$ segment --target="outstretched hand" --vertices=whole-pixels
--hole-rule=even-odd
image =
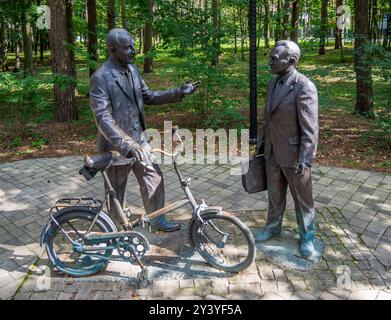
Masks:
[[[201,81],[197,81],[193,82],[190,80],[191,81],[186,81],[186,83],[181,86],[181,92],[183,96],[188,95],[193,93],[198,89],[200,82]]]

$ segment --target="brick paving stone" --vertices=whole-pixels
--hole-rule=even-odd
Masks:
[[[179,282],[179,287],[182,288],[192,288],[194,287],[194,283],[193,279],[180,279]]]
[[[244,274],[246,275],[242,275],[241,278],[244,284],[246,284],[259,283],[261,279],[260,278],[258,274]]]
[[[348,297],[349,300],[375,300],[377,297],[379,293],[379,290],[359,290],[352,292]]]
[[[265,292],[265,294],[259,299],[262,300],[284,300],[284,298],[277,294],[272,292]]]
[[[181,288],[177,289],[176,294],[180,296],[184,295],[185,296],[189,296],[194,295],[194,288],[187,287],[189,288]],[[225,293],[227,293],[227,290],[221,290]]]
[[[261,280],[261,288],[263,292],[277,292],[278,290],[276,281],[268,280]]]
[[[217,295],[207,295],[205,298],[205,300],[228,300],[225,297]]]
[[[243,281],[241,275],[237,275],[235,276],[228,279],[228,280],[230,284],[243,284]]]
[[[30,292],[24,292],[26,293],[22,293],[16,294],[13,298],[13,300],[30,300],[30,297],[32,293]]]
[[[391,300],[391,293],[389,292],[384,291],[380,291],[377,297],[376,296],[376,300]]]
[[[248,294],[242,293],[234,293],[230,296],[230,300],[250,300],[250,296]]]
[[[277,287],[279,292],[292,292],[293,290],[291,283],[286,281],[277,281]]]
[[[319,298],[321,300],[344,300],[349,296],[350,292],[341,290],[339,291],[331,291],[324,290],[326,291],[323,291]]]
[[[278,281],[286,281],[287,279],[285,272],[283,269],[272,269],[274,276],[274,278]]]
[[[274,274],[271,268],[269,267],[264,267],[266,266],[261,267],[259,266],[258,268],[259,272],[259,276],[260,275],[262,280],[273,280],[274,278]]]
[[[73,300],[75,296],[75,293],[72,293],[60,292],[57,298],[57,300]]]

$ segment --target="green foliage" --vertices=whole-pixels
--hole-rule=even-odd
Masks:
[[[182,78],[202,81],[197,95],[184,104],[189,108],[194,109],[199,113],[204,115],[204,124],[215,128],[223,126],[226,123],[241,123],[244,119],[238,109],[243,101],[243,97],[239,96],[235,99],[230,99],[225,96],[226,90],[234,90],[238,92],[246,91],[248,86],[248,82],[246,74],[240,73],[235,70],[231,67],[232,60],[228,60],[217,67],[212,67],[196,58],[192,57],[177,65],[178,74]]]
[[[45,145],[49,144],[49,140],[45,138],[40,138],[40,139],[33,141],[32,140],[31,146],[35,148],[40,148],[44,145]]]
[[[26,133],[27,127],[27,123],[36,112],[45,110],[49,107],[46,100],[42,93],[42,86],[44,86],[48,83],[30,75],[25,76],[22,72],[16,73],[4,72],[6,73],[0,73],[0,95],[7,104],[11,105],[14,113],[14,121],[19,124],[25,134]]]
[[[375,68],[379,68],[380,72],[380,76],[382,77],[384,81],[391,83],[391,51],[387,50],[382,46],[378,44],[373,44],[369,45],[369,50],[371,50],[373,56],[372,59],[372,64]]]
[[[16,136],[18,137],[14,137],[12,140],[12,141],[9,146],[12,147],[17,147],[22,145],[22,141],[20,137]]]

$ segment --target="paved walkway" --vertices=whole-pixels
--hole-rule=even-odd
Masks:
[[[48,220],[48,209],[59,197],[90,196],[101,199],[103,194],[103,184],[100,176],[87,183],[77,172],[82,162],[81,157],[66,157],[53,159],[36,159],[0,164],[0,299],[144,299],[148,298],[169,299],[187,298],[198,299],[214,299],[218,298],[237,299],[353,299],[361,298],[374,299],[391,299],[391,176],[379,173],[356,170],[317,166],[313,168],[314,194],[317,211],[318,236],[325,242],[325,250],[321,262],[309,273],[287,270],[270,262],[258,251],[255,264],[245,271],[237,275],[220,272],[206,265],[201,258],[191,251],[186,242],[185,227],[178,234],[149,236],[153,247],[146,257],[153,281],[150,286],[137,290],[132,282],[138,270],[136,266],[117,261],[111,263],[106,271],[94,277],[79,279],[68,278],[51,269],[50,288],[42,291],[42,281],[47,281],[31,265],[45,266],[49,264],[39,245],[39,237],[43,224]],[[209,205],[219,205],[235,213],[253,229],[261,227],[264,223],[267,205],[267,193],[249,195],[242,190],[240,177],[229,175],[231,167],[224,165],[183,165],[184,176],[192,178],[192,189],[197,198],[204,198]],[[162,166],[166,183],[167,203],[182,196],[175,173],[170,166]],[[128,201],[133,211],[140,211],[141,203],[138,188],[129,187]],[[289,196],[287,214],[284,220],[284,228],[295,229],[293,202]],[[185,224],[189,216],[185,211],[179,209],[174,218]],[[129,186],[137,185],[134,177],[130,175]],[[340,277],[349,274],[348,278]]]

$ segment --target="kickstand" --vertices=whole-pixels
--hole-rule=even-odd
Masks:
[[[150,284],[148,278],[149,271],[148,270],[141,261],[139,257],[137,255],[132,246],[130,246],[130,251],[131,249],[134,258],[141,268],[141,271],[138,273],[137,278],[136,284],[138,288],[141,288],[146,287]]]
[[[147,267],[145,267],[138,273],[137,277],[137,281],[136,284],[138,288],[139,289],[147,287],[150,285],[150,282],[148,278],[149,271]]]

